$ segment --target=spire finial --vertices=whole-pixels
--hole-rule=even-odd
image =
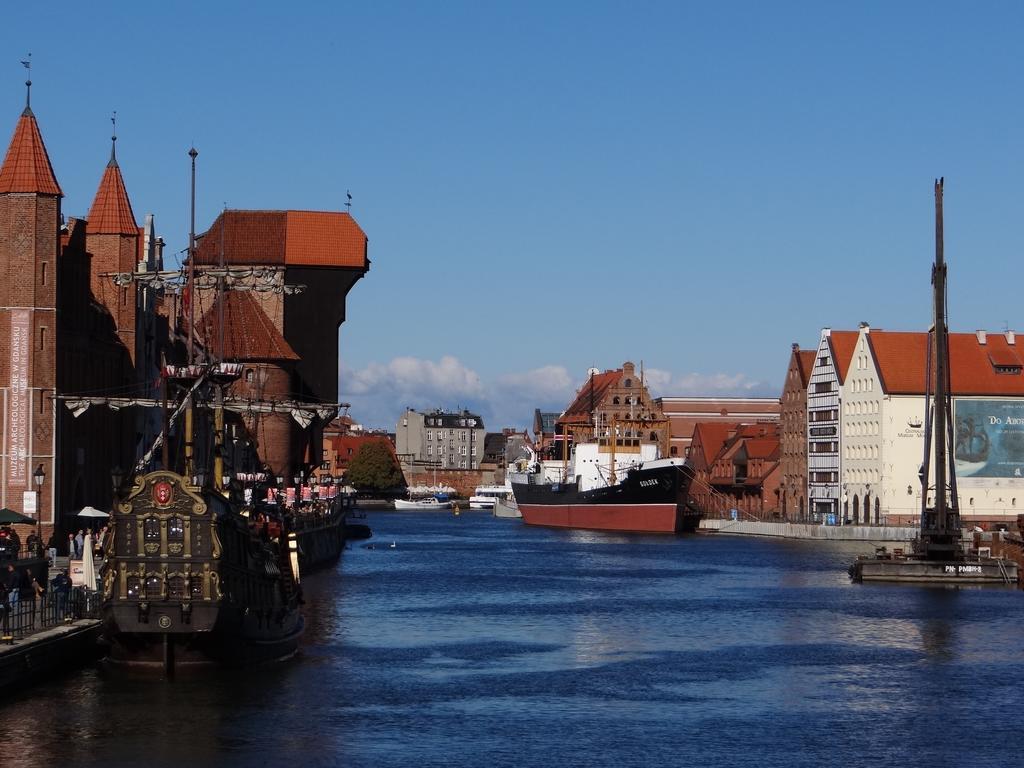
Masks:
[[[116,155],[116,142],[117,138],[116,131],[116,110],[114,110],[112,114],[111,121],[113,126],[111,139],[112,143],[110,160],[108,166],[117,166]]]
[[[31,78],[31,52],[29,52],[27,60],[22,60],[21,63],[28,71],[28,78],[25,83],[27,89],[26,94],[26,110],[30,112],[30,105],[31,87],[32,83]]]
[[[347,199],[345,204],[348,211],[350,213],[352,202],[352,196],[350,191],[346,190]]]

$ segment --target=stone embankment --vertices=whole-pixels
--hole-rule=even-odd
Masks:
[[[757,536],[792,539],[860,542],[884,544],[905,544],[908,548],[920,530],[915,527],[875,526],[833,526],[779,522],[736,521],[730,520],[706,519],[701,521],[699,529],[702,533]]]

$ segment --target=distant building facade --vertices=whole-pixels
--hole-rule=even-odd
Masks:
[[[807,516],[807,390],[810,374],[816,359],[815,350],[801,350],[797,344],[793,344],[781,398],[780,425],[780,504],[782,516],[787,520],[804,521]]]
[[[658,397],[655,404],[669,421],[671,434],[669,456],[688,457],[695,425],[699,422],[719,421],[723,423],[748,422],[777,422],[780,414],[780,404],[778,398],[708,397],[671,397]]]
[[[621,368],[601,372],[594,368],[589,371],[587,380],[579,389],[573,401],[556,421],[556,444],[562,435],[567,435],[570,443],[575,440],[581,442],[595,437],[600,441],[609,440],[613,434],[620,441],[619,450],[626,452],[630,446],[626,441],[637,440],[658,444],[662,455],[667,455],[669,448],[669,425],[658,405],[651,396],[642,377],[638,376],[633,363],[626,361]],[[553,446],[555,455],[560,447]]]
[[[485,428],[481,417],[466,410],[455,412],[436,410],[424,413],[409,408],[401,416],[396,427],[396,451],[402,462],[421,463],[435,466],[439,469],[479,469],[484,457],[485,439]]]

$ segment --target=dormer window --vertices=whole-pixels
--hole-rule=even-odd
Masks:
[[[1005,375],[1012,375],[1021,374],[1022,370],[1022,366],[1012,365],[995,365],[994,370],[996,374]]]

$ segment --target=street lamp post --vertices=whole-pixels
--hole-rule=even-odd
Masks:
[[[36,492],[36,525],[37,547],[38,552],[42,553],[41,524],[42,507],[41,502],[41,491],[43,483],[45,479],[45,473],[43,469],[43,465],[39,464],[33,475],[33,479]]]

